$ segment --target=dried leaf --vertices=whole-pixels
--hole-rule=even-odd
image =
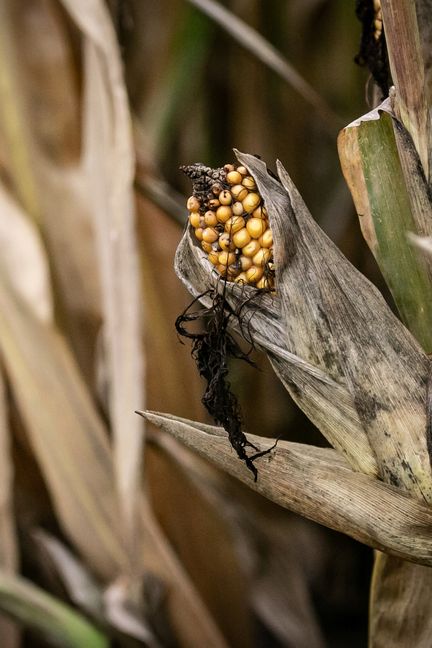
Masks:
[[[402,558],[427,565],[432,565],[432,540],[430,534],[432,512],[430,507],[397,489],[369,476],[353,471],[343,458],[334,450],[281,441],[268,459],[262,458],[258,480],[254,484],[249,472],[233,453],[224,430],[166,414],[147,412],[142,412],[148,421],[158,426],[196,452],[277,504],[324,525],[347,534],[364,543]],[[269,439],[249,435],[252,442],[263,449],[269,445]]]
[[[406,562],[392,556],[378,553],[375,563],[371,591],[369,633],[369,648],[379,648],[386,646],[429,648],[431,639],[432,623],[430,600],[430,593],[432,585],[432,568]]]
[[[101,0],[85,1],[61,0],[63,5],[82,33],[85,70],[83,116],[84,125],[83,162],[88,184],[87,195],[95,230],[103,299],[104,339],[109,379],[109,410],[114,439],[114,464],[124,521],[124,529],[132,548],[137,544],[136,530],[143,438],[141,421],[132,413],[144,400],[142,329],[138,259],[134,232],[135,222],[133,194],[134,161],[129,110],[118,44],[106,5]]]
[[[0,349],[14,394],[19,406],[34,453],[41,468],[62,526],[81,553],[97,572],[106,578],[114,577],[124,564],[126,556],[120,538],[117,503],[114,490],[111,454],[105,429],[84,385],[66,344],[54,329],[40,322],[9,288],[4,276],[0,272]]]
[[[32,309],[36,316],[43,321],[48,322],[52,320],[53,308],[48,262],[39,234],[35,227],[10,195],[4,186],[0,182],[0,247],[2,251],[1,263],[11,283],[17,292],[27,303]]]
[[[2,368],[0,374],[0,567],[3,572],[12,574],[18,570],[18,550],[13,505],[13,465],[10,446],[11,442],[8,417],[8,411],[3,374]],[[20,641],[20,633],[17,625],[0,614],[0,636],[5,647],[10,648],[18,648]]]

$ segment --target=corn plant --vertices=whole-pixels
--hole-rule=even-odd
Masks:
[[[251,155],[234,151],[238,161],[252,176],[269,217],[274,244],[275,291],[259,291],[246,280],[236,284],[234,275],[214,268],[198,242],[191,226],[186,230],[176,254],[176,272],[194,298],[201,300],[207,316],[212,310],[214,296],[222,293],[228,313],[241,313],[242,320],[230,317],[229,321],[238,334],[247,331],[255,345],[263,349],[288,392],[329,441],[334,449],[322,449],[280,440],[276,448],[258,459],[259,475],[256,483],[231,450],[224,430],[169,415],[147,412],[145,417],[224,470],[278,504],[364,542],[377,550],[371,591],[370,646],[429,646],[431,633],[430,594],[432,557],[431,400],[431,262],[429,238],[432,234],[432,209],[430,195],[431,136],[430,33],[426,2],[383,0],[375,25],[377,39],[385,32],[392,80],[389,96],[377,107],[342,130],[337,141],[342,169],[352,195],[364,236],[388,284],[398,310],[396,317],[375,287],[353,267],[316,224],[283,165],[277,161],[277,177],[269,173],[264,162]],[[248,442],[262,452],[270,447],[269,439],[248,435]]]

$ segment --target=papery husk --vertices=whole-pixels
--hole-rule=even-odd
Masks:
[[[276,449],[257,463],[259,474],[257,482],[253,482],[249,471],[233,452],[223,429],[158,412],[140,412],[145,418],[229,474],[244,482],[259,493],[279,505],[326,526],[346,534],[368,545],[388,552],[400,558],[432,566],[432,537],[430,531],[432,520],[432,509],[426,504],[379,480],[354,470],[336,450],[290,442],[280,441]],[[270,446],[270,439],[249,434],[251,442],[262,450]]]

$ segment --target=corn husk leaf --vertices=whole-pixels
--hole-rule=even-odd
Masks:
[[[0,349],[13,392],[18,403],[34,453],[42,470],[60,521],[65,531],[85,558],[100,575],[108,578],[114,576],[124,563],[125,557],[117,522],[117,503],[113,486],[111,457],[106,432],[90,398],[67,346],[56,330],[38,321],[26,305],[11,291],[3,272],[0,276]]]
[[[105,636],[81,615],[74,610],[24,579],[13,576],[0,572],[0,608],[22,623],[36,630],[44,637],[55,645],[71,648],[108,648],[109,642]]]
[[[171,415],[151,412],[142,412],[148,421],[158,426],[196,452],[277,504],[324,525],[349,535],[357,540],[405,559],[432,566],[432,541],[429,530],[432,519],[432,512],[429,506],[378,480],[353,470],[345,460],[334,450],[281,441],[270,457],[260,461],[258,481],[254,484],[249,472],[233,452],[223,429],[194,422]],[[250,440],[263,450],[269,446],[269,439],[250,435]]]
[[[428,352],[432,350],[432,336],[430,323],[432,319],[432,266],[429,260],[418,255],[406,239],[408,231],[424,237],[432,234],[432,207],[428,188],[411,138],[400,122],[393,117],[387,100],[378,108],[346,127],[339,135],[338,148],[343,172],[353,197],[364,237],[375,257],[388,284],[403,320]]]
[[[250,310],[242,309],[245,319],[245,326],[253,338],[256,345],[266,350],[277,373],[293,398],[335,447],[345,453],[351,463],[367,474],[377,474],[377,466],[366,435],[354,406],[353,400],[347,388],[343,383],[335,381],[324,371],[288,350],[286,346],[279,300],[263,293]],[[215,287],[218,278],[204,258],[201,249],[196,245],[188,228],[177,250],[176,259],[176,271],[190,293],[196,297]],[[254,289],[246,287],[229,286],[229,299],[235,307],[242,305],[246,299],[254,297]],[[211,306],[211,301],[205,297],[200,300],[207,307]]]

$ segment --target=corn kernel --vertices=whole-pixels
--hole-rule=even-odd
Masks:
[[[231,194],[228,190],[225,190],[221,191],[218,197],[219,200],[221,205],[230,205],[232,201],[232,197]]]
[[[219,206],[216,212],[217,220],[221,223],[226,223],[232,216],[232,211],[230,207],[228,206]]]
[[[237,185],[241,183],[242,179],[242,178],[241,174],[237,171],[232,171],[228,172],[226,178],[227,182],[232,185]]]
[[[266,217],[264,208],[260,204],[252,213],[252,217],[257,218],[263,219]]]
[[[214,243],[218,238],[218,233],[214,228],[210,227],[203,229],[202,240],[208,243]]]
[[[223,232],[219,237],[219,238],[218,242],[221,249],[225,251],[231,251],[235,250],[235,245],[229,233]]]
[[[258,282],[257,281],[256,287],[260,289],[271,289],[272,285],[268,277],[263,276]]]
[[[248,257],[254,257],[258,252],[261,249],[259,244],[257,240],[251,240],[247,245],[242,248],[242,255]]]
[[[251,176],[247,176],[245,177],[244,177],[241,184],[245,187],[250,191],[256,191],[257,188],[254,180]]]
[[[208,201],[208,205],[209,209],[214,210],[216,210],[220,205],[220,203],[218,199],[214,198]]]
[[[247,230],[252,238],[258,239],[267,229],[267,225],[265,221],[261,219],[257,218],[250,218],[246,224]]]
[[[246,272],[246,276],[249,282],[251,282],[255,283],[260,280],[263,275],[263,269],[264,268],[253,265]]]
[[[238,167],[237,168],[237,172],[244,176],[248,175],[248,171],[245,166],[240,166]]]
[[[245,272],[241,272],[235,279],[235,282],[244,284],[248,283],[248,280]]]
[[[191,212],[198,212],[200,208],[200,203],[198,199],[194,196],[192,196],[188,198],[187,203],[187,209]]]
[[[208,254],[208,259],[213,265],[217,265],[219,263],[218,256],[219,258],[219,254],[217,251],[213,250]]]
[[[253,257],[253,261],[254,265],[259,266],[263,266],[270,260],[271,256],[271,251],[268,249],[264,248],[260,248],[260,249]]]
[[[251,192],[242,200],[243,207],[246,213],[251,213],[257,208],[261,201],[259,194]]]
[[[212,187],[211,189],[212,193],[214,196],[218,196],[219,194],[222,190],[222,185],[219,183],[215,183]],[[210,199],[213,199],[213,196],[210,196]]]
[[[226,231],[232,235],[239,231],[243,228],[245,227],[245,220],[240,216],[232,216],[225,224],[225,231]]]
[[[242,203],[239,201],[233,203],[231,209],[232,207],[233,214],[237,216],[242,216],[244,212]]]
[[[242,248],[250,242],[251,238],[251,236],[247,228],[242,228],[233,235],[233,242],[237,248]]]
[[[209,227],[214,227],[218,222],[217,218],[216,213],[210,210],[208,210],[204,215],[204,223]]]
[[[201,219],[199,212],[191,212],[189,216],[189,221],[193,228],[194,227],[195,228],[200,227],[201,222],[200,218]]]
[[[201,242],[201,246],[203,250],[207,253],[213,252],[212,251],[213,249],[211,243],[209,243],[204,240]]]
[[[200,227],[195,229],[195,235],[198,240],[201,241],[203,240],[203,229]]]
[[[273,240],[272,231],[269,229],[267,229],[258,240],[258,241],[262,247],[267,248],[271,248],[273,244]]]
[[[248,194],[248,190],[240,184],[236,184],[238,185],[234,185],[231,189],[231,193],[237,202],[238,201],[242,202],[243,201],[247,198]]]
[[[223,266],[227,266],[233,264],[235,261],[235,253],[231,252],[224,251],[219,254],[219,264]]]
[[[246,271],[253,265],[252,263],[252,259],[248,257],[242,255],[239,259],[241,270],[245,272]]]

